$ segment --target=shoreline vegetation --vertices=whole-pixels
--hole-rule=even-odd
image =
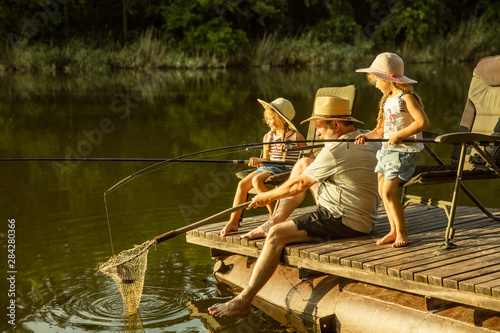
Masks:
[[[71,74],[125,70],[152,72],[160,70],[181,69],[268,68],[274,67],[293,68],[321,67],[330,68],[350,68],[365,64],[377,54],[386,51],[398,53],[408,63],[454,63],[476,61],[483,57],[500,53],[500,10],[487,7],[489,1],[480,1],[487,10],[480,11],[477,7],[474,15],[443,20],[447,24],[444,28],[439,15],[446,15],[446,1],[432,1],[423,9],[419,1],[406,2],[396,1],[389,7],[375,6],[376,1],[358,1],[371,10],[369,17],[364,18],[352,8],[339,18],[331,15],[338,12],[339,8],[325,8],[330,12],[319,18],[320,24],[303,27],[290,27],[286,30],[267,30],[266,18],[273,15],[273,10],[256,13],[262,15],[246,23],[247,29],[242,29],[236,24],[242,20],[236,6],[246,2],[239,0],[227,2],[234,7],[219,7],[226,10],[219,20],[198,18],[195,14],[203,9],[200,4],[182,7],[183,11],[189,10],[191,15],[183,25],[171,27],[174,13],[180,17],[185,17],[184,13],[174,12],[172,4],[161,7],[164,25],[144,25],[131,32],[132,19],[129,14],[127,27],[123,22],[123,35],[127,32],[127,39],[110,36],[97,38],[90,33],[66,33],[61,39],[62,31],[50,26],[49,14],[38,28],[31,22],[31,35],[29,19],[18,20],[18,29],[0,28],[8,37],[4,47],[0,49],[0,73],[18,72],[29,73],[60,73]],[[64,17],[57,20],[61,26],[70,21],[67,6],[72,2],[60,0],[50,0],[57,10],[52,10],[54,17],[64,12]],[[317,14],[321,2],[312,1],[314,6],[307,15]],[[32,17],[44,17],[40,11]],[[183,0],[189,3],[197,3],[193,0]],[[42,34],[43,29],[50,31]]]

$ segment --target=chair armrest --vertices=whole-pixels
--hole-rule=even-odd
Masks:
[[[435,141],[439,143],[458,144],[464,143],[481,142],[485,142],[500,141],[500,137],[475,133],[465,132],[459,132],[455,133],[444,134],[439,136],[435,138]]]
[[[443,135],[443,133],[434,132],[425,130],[426,131],[422,131],[423,138],[426,139],[434,139],[439,136]]]

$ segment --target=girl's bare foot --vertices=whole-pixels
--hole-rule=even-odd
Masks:
[[[249,314],[251,311],[251,303],[245,303],[239,295],[227,302],[222,304],[220,303],[208,308],[208,311],[213,315],[226,318],[245,315]]]
[[[376,245],[380,245],[392,242],[396,240],[396,233],[391,231],[382,238],[378,240],[377,239]]]
[[[398,235],[398,236],[392,245],[393,248],[403,247],[407,245],[409,240],[409,236],[407,234],[405,235]]]
[[[235,232],[238,231],[238,227],[237,223],[236,225],[228,223],[224,227],[221,231],[220,234],[221,236],[225,236],[231,232]]]

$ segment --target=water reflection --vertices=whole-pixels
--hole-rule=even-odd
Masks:
[[[173,71],[148,74],[122,71],[111,75],[66,76],[10,74],[0,77],[0,125],[1,155],[5,157],[62,157],[73,154],[85,157],[136,157],[167,158],[211,148],[260,141],[266,130],[261,120],[262,110],[256,99],[272,100],[280,96],[290,99],[297,110],[296,123],[310,115],[316,90],[320,87],[355,84],[359,91],[354,113],[370,130],[375,124],[379,94],[363,76],[351,70],[314,68],[305,70],[193,71]],[[144,163],[86,162],[55,165],[49,162],[1,162],[0,169],[2,175],[0,208],[4,219],[16,218],[17,308],[16,319],[18,331],[38,332],[91,331],[98,332],[135,330],[148,332],[171,331],[233,331],[241,322],[232,319],[211,321],[205,310],[208,305],[224,300],[227,296],[217,295],[210,277],[213,263],[206,248],[186,243],[182,235],[150,249],[142,302],[136,324],[129,324],[122,316],[121,296],[112,280],[97,272],[98,263],[108,261],[111,252],[102,194],[122,179],[149,165]],[[154,173],[142,176],[109,195],[108,201],[115,253],[125,250],[161,234],[204,218],[231,206],[237,182],[234,172],[245,168],[224,165],[175,163]],[[458,128],[473,65],[463,64],[451,67],[429,65],[407,66],[407,75],[420,81],[416,88],[423,100],[433,130],[451,132]],[[500,191],[499,182],[488,182],[469,186],[480,190],[479,197],[486,205],[499,207],[495,194]],[[251,152],[232,150],[196,158],[242,159],[256,155]],[[278,323],[255,311],[264,324],[258,327],[270,332],[284,330]],[[441,200],[451,196],[451,187],[440,186],[436,189],[425,187],[417,191],[441,194]],[[450,159],[446,146],[437,149],[447,163]],[[1,321],[0,331],[13,328]],[[0,290],[6,290],[6,279],[1,279]],[[300,125],[298,130],[307,134],[307,125]],[[206,189],[211,182],[218,185],[210,191]],[[251,325],[253,319],[249,318],[242,322]],[[3,226],[0,237],[7,235]],[[470,204],[464,197],[460,204]],[[6,299],[2,296],[0,303],[3,307]]]

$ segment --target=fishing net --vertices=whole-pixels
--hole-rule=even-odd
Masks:
[[[145,333],[145,332],[140,314],[140,311],[132,315],[124,317],[124,324],[123,333]]]
[[[100,265],[99,270],[103,273],[114,279],[118,289],[121,294],[123,299],[124,315],[129,316],[136,313],[140,303],[143,288],[145,273],[147,266],[147,259],[149,248],[157,242],[155,238],[133,248],[122,252],[117,255],[112,257],[105,263]]]
[[[178,235],[202,226],[217,219],[230,214],[235,211],[246,208],[251,201],[232,207],[202,220],[181,228],[167,232],[141,244],[112,257],[105,263],[100,265],[99,270],[103,273],[114,279],[118,289],[122,295],[124,307],[124,315],[129,316],[136,313],[140,303],[144,281],[145,273],[147,266],[147,257],[149,249],[153,245],[161,243]]]

